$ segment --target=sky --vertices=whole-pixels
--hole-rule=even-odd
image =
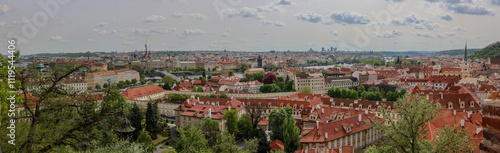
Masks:
[[[335,47],[340,50],[407,51],[436,51],[463,48],[467,40],[468,48],[481,48],[499,40],[500,28],[500,0],[245,0],[94,0],[0,0],[0,35],[4,40],[17,39],[16,46],[22,54],[100,51],[126,51],[143,50],[147,40],[149,50],[215,50],[246,51],[284,51],[288,50],[297,51]]]

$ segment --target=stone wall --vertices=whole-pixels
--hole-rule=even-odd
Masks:
[[[487,152],[500,153],[500,93],[497,91],[493,91],[495,92],[490,92],[487,97],[483,102],[483,126],[485,126],[483,134],[484,140],[481,142],[480,147],[481,150]]]

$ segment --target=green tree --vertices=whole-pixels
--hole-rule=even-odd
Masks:
[[[225,126],[227,130],[230,134],[237,134],[238,130],[238,114],[236,109],[231,109],[233,110],[228,110],[224,112],[223,120],[225,120]]]
[[[229,98],[225,93],[221,93],[219,97],[220,98]]]
[[[364,85],[359,85],[357,88],[357,92],[360,94],[364,92],[365,90],[365,89]]]
[[[411,62],[409,61],[405,61],[407,60],[403,61],[401,65],[404,66],[410,66],[411,64]]]
[[[212,71],[216,71],[217,70],[215,66],[214,68],[213,66]]]
[[[341,98],[342,93],[340,89],[341,88],[335,88],[333,91],[333,98]]]
[[[171,76],[167,75],[162,78],[164,79],[162,79],[164,84],[172,84],[173,82],[172,83],[173,78]]]
[[[96,84],[95,87],[95,89],[99,89],[97,90],[101,89],[101,86],[98,84]]]
[[[230,76],[234,76],[234,72],[231,70],[229,70],[228,75]]]
[[[311,87],[307,86],[304,87],[298,92],[301,93],[313,94],[314,92]]]
[[[339,98],[345,99],[349,97],[351,95],[348,94],[348,90],[346,88],[342,88],[341,91],[341,97]]]
[[[331,97],[334,97],[335,96],[334,89],[335,91],[335,87],[332,87],[327,90],[327,95]]]
[[[217,121],[207,118],[205,118],[204,117],[203,122],[202,128],[205,129],[203,128],[208,127],[210,128],[214,131],[219,131],[219,125]]]
[[[130,111],[131,115],[130,116],[130,120],[131,126],[135,128],[134,132],[133,133],[133,137],[132,135],[133,140],[137,140],[137,139],[143,128],[142,127],[142,114],[139,108],[135,102],[134,105],[132,109]]]
[[[295,91],[294,87],[293,89],[294,81],[293,80],[290,80],[286,81],[286,83],[285,88],[286,86],[285,90],[286,89],[285,91],[287,92],[291,91]]]
[[[375,129],[380,130],[385,136],[380,147],[371,150],[395,150],[398,152],[423,152],[430,149],[425,146],[428,146],[422,135],[427,135],[427,131],[424,127],[427,123],[433,119],[440,109],[440,104],[438,103],[429,102],[425,97],[414,95],[411,100],[405,97],[397,103],[394,103],[393,108],[398,115],[398,120],[396,121],[390,114],[391,112],[386,108],[384,104],[377,108],[385,120],[385,123],[375,123]]]
[[[355,90],[351,90],[349,99],[351,99],[355,100],[359,99],[358,94],[359,93]]]
[[[232,134],[226,131],[224,131],[220,138],[221,139],[217,139],[217,145],[213,148],[215,152],[230,153],[241,152],[241,151],[236,142],[234,134]]]
[[[206,74],[204,70],[202,73],[202,77],[205,78],[206,78]]]
[[[131,80],[131,82],[134,86],[137,82],[137,78],[136,80],[135,78]]]
[[[300,129],[296,127],[295,126],[295,121],[293,117],[289,115],[285,120],[284,124],[283,136],[284,141],[283,141],[286,153],[287,152],[293,152],[297,150],[300,146]]]
[[[178,126],[177,130],[179,134],[177,143],[176,143],[175,147],[174,147],[177,152],[182,153],[205,153],[212,152],[212,149],[208,147],[208,142],[204,135],[202,130],[202,126],[196,125],[190,125],[183,128]]]
[[[280,140],[283,142],[284,142],[284,138],[283,134],[285,122],[286,119],[290,117],[294,118],[293,117],[292,113],[293,111],[291,107],[288,106],[283,108],[277,109],[273,109],[269,115],[268,117],[269,119],[269,128],[272,132],[270,136],[271,140],[279,139]]]
[[[145,152],[150,152],[150,153],[156,150],[156,147],[151,138],[149,134],[149,132],[145,131],[144,132],[140,132],[140,133],[136,141],[138,143],[143,145],[143,148],[147,151]]]
[[[435,151],[444,153],[451,152],[474,152],[474,148],[467,142],[470,141],[471,136],[467,134],[467,130],[466,128],[462,128],[458,129],[460,127],[456,126],[451,127],[447,125],[444,128],[438,131],[439,135],[439,138],[434,141],[436,145],[435,147]]]
[[[157,134],[162,131],[161,130],[159,124],[159,118],[156,112],[158,111],[154,109],[154,105],[157,103],[154,104],[150,102],[149,101],[147,105],[146,118],[146,131],[148,131],[150,135],[153,140],[157,139]]]
[[[171,84],[166,83],[168,84],[164,84],[163,87],[163,89],[167,90],[171,90],[170,85]]]
[[[245,139],[250,137],[253,132],[254,128],[253,127],[252,122],[250,117],[246,115],[243,115],[238,121],[238,135]]]

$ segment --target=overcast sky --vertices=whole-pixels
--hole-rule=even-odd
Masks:
[[[151,50],[249,50],[253,51],[286,50],[321,50],[321,48],[337,47],[341,50],[387,50],[392,51],[423,50],[436,51],[448,49],[462,48],[467,40],[470,48],[479,48],[500,40],[500,0],[278,0],[274,1],[264,0],[116,0],[40,0],[40,4],[33,0],[0,0],[0,33],[4,41],[14,37],[18,39],[17,47],[25,54],[41,52],[127,51],[143,50],[146,39]],[[45,7],[44,2],[55,4]]]

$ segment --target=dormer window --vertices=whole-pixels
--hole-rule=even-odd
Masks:
[[[271,103],[268,103],[268,108],[272,107],[271,106]]]
[[[281,109],[283,107],[283,103],[281,103],[280,106]]]
[[[470,107],[474,107],[474,101],[471,101],[470,103]]]
[[[391,106],[388,106],[388,111],[391,111]]]
[[[344,107],[344,103],[342,103],[341,102],[340,107]]]
[[[368,109],[372,109],[372,106],[370,105],[368,105]]]
[[[293,109],[296,109],[297,107],[296,103],[294,106],[293,104]]]
[[[310,120],[316,120],[316,117],[313,115],[311,115],[310,118]]]
[[[353,104],[351,103],[349,106],[349,108],[353,108]]]
[[[463,102],[460,103],[460,108],[464,108],[465,107],[465,103]]]
[[[258,107],[262,107],[262,105],[260,101],[258,104]]]
[[[359,104],[358,107],[360,109],[362,109],[362,104]]]
[[[303,105],[301,105],[300,108],[301,111],[303,109]]]
[[[335,105],[335,103],[332,103],[331,106],[334,107]]]
[[[453,108],[453,105],[450,101],[448,104],[448,108],[451,109]]]

